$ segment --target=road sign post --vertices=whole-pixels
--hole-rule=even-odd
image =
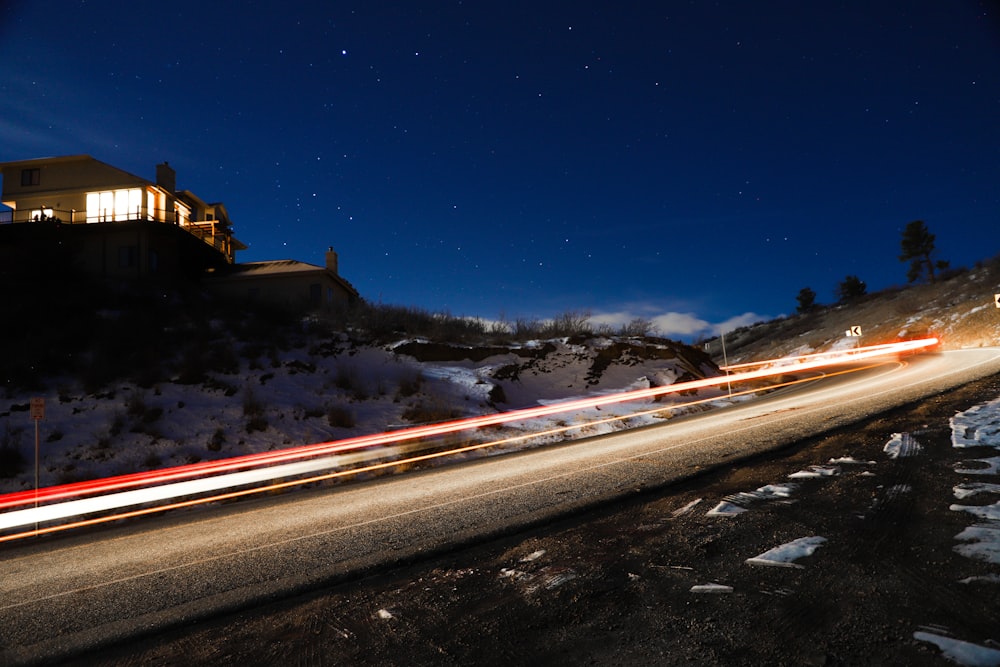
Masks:
[[[722,348],[724,356],[724,364],[726,368],[726,375],[728,379],[729,375],[728,360],[725,344],[724,330],[720,335],[722,343]],[[732,397],[731,383],[727,380],[727,386],[730,400]]]
[[[35,508],[38,508],[39,480],[39,422],[44,419],[45,409],[45,402],[44,398],[38,397],[31,397],[29,403],[30,417],[34,421],[35,439],[35,468],[34,472],[35,482]],[[36,522],[36,534],[38,530],[38,525]]]
[[[854,337],[859,339],[862,335],[862,327],[859,325],[852,325],[844,334],[848,337]],[[860,340],[858,340],[856,346],[856,347],[860,347]]]

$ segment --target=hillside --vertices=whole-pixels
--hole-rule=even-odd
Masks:
[[[41,486],[46,486],[307,444],[598,394],[669,384],[719,373],[705,353],[676,342],[651,339],[623,339],[584,335],[521,343],[460,345],[410,337],[391,343],[367,342],[312,321],[308,327],[290,327],[286,339],[272,345],[244,339],[218,322],[204,350],[216,350],[211,359],[191,360],[192,350],[186,346],[163,359],[158,371],[149,367],[94,388],[79,378],[57,377],[29,393],[11,392],[0,400],[0,493],[33,487],[33,430],[28,413],[28,395],[46,398],[46,414],[41,426]],[[670,399],[648,404],[645,417],[629,417],[636,405],[602,407],[507,426],[490,431],[490,438],[510,440],[505,450],[610,431],[669,418]],[[542,438],[525,436],[538,430],[555,430]]]
[[[530,338],[472,325],[462,320],[401,309],[371,308],[355,315],[331,314],[302,318],[269,312],[251,313],[220,309],[192,290],[171,292],[160,289],[91,292],[87,302],[72,299],[66,310],[77,324],[69,328],[54,309],[23,304],[35,323],[24,354],[7,357],[0,368],[8,391],[0,400],[0,494],[33,486],[33,428],[27,412],[30,395],[46,398],[46,418],[41,424],[41,486],[283,448],[592,395],[655,386],[716,374],[723,358],[720,339],[709,341],[703,349],[659,338],[596,335],[580,317],[563,317],[564,328],[520,327],[548,337]],[[863,327],[862,345],[933,334],[942,337],[945,349],[1000,344],[1000,310],[993,307],[993,294],[1000,291],[1000,257],[934,284],[887,290],[859,300],[736,330],[725,335],[729,362],[777,357],[855,345],[859,340],[843,336],[850,325]],[[510,441],[503,449],[537,445],[656,422],[684,410],[707,409],[704,405],[671,409],[683,396],[655,403],[593,409],[505,427],[491,434]],[[556,429],[542,438],[527,438],[528,432]],[[700,398],[718,398],[720,393],[707,391]]]
[[[851,346],[874,344],[933,335],[941,338],[943,350],[1000,345],[1000,310],[994,306],[994,294],[1000,293],[1000,256],[981,263],[974,268],[934,283],[892,288],[864,296],[851,303],[817,308],[814,312],[795,315],[738,329],[725,334],[726,352],[731,363],[799,354]],[[722,344],[718,338],[708,341],[708,348],[717,361],[722,362]],[[851,326],[861,326],[863,335],[860,339],[848,338],[844,334]]]

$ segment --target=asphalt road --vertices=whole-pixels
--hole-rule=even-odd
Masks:
[[[1000,371],[1000,348],[984,348],[913,357],[868,371],[819,381],[804,388],[656,427],[406,475],[328,489],[318,489],[182,513],[79,534],[0,547],[0,664],[20,664],[44,661],[261,601],[356,577],[364,573],[530,526],[564,514],[685,478],[707,468],[761,453]]]

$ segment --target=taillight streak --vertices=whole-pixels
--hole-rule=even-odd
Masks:
[[[764,364],[786,364],[771,368],[764,368],[665,386],[559,402],[547,405],[420,426],[298,447],[94,480],[13,493],[0,496],[0,509],[117,492],[113,496],[132,504],[151,502],[150,497],[160,500],[295,475],[328,467],[344,453],[491,426],[549,416],[566,412],[658,397],[665,395],[803,371],[886,355],[925,350],[938,344],[938,338],[928,338],[897,343],[868,346],[833,355],[825,353],[797,357],[789,364],[786,359],[733,366],[729,369]],[[31,517],[28,523],[43,522],[80,514],[109,510],[111,501],[99,501],[89,510],[81,499],[58,504],[80,509],[72,513],[50,510],[51,505],[0,513],[0,530],[27,523],[9,523]],[[128,496],[124,490],[148,485],[154,489],[163,484],[163,490],[147,495]],[[247,471],[235,483],[211,482],[214,477],[242,470]],[[203,487],[182,482],[202,476],[209,484]],[[665,406],[638,414],[663,411],[670,408]],[[630,416],[619,416],[612,419],[626,419]]]

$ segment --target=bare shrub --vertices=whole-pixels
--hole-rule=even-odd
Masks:
[[[225,443],[226,437],[224,428],[219,427],[214,432],[207,446],[208,451],[217,452],[221,450],[222,446]]]
[[[334,386],[344,391],[349,392],[356,390],[361,384],[361,380],[357,368],[352,365],[345,364],[337,367],[334,379]]]
[[[334,405],[329,407],[327,411],[327,418],[328,422],[331,427],[347,428],[351,428],[355,426],[355,417],[351,411],[341,406]]]
[[[628,337],[644,337],[649,335],[657,329],[654,324],[650,319],[639,317],[635,317],[626,324],[622,325],[620,329],[620,335]]]
[[[246,419],[245,426],[247,432],[262,431],[268,429],[268,423],[265,414],[265,407],[262,401],[257,398],[251,387],[245,389],[243,401],[243,414]]]
[[[401,415],[404,420],[419,424],[440,422],[458,418],[462,415],[461,411],[440,401],[432,401],[430,402],[419,402],[405,409]]]
[[[145,395],[140,392],[133,392],[126,401],[126,411],[129,416],[134,417],[141,417],[145,412],[147,408],[145,401]]]
[[[546,338],[567,337],[591,334],[593,330],[590,320],[590,312],[567,311],[547,322],[541,327],[541,335]]]
[[[0,441],[0,478],[7,478],[16,476],[21,473],[27,462],[19,450],[24,429],[20,427],[12,428],[9,423],[5,423],[4,431]]]
[[[543,325],[539,320],[535,319],[517,318],[514,323],[513,328],[513,335],[516,340],[523,341],[542,337],[542,333]]]
[[[422,375],[419,371],[415,370],[404,375],[399,379],[398,396],[403,397],[409,397],[415,394],[419,391],[424,379]]]

